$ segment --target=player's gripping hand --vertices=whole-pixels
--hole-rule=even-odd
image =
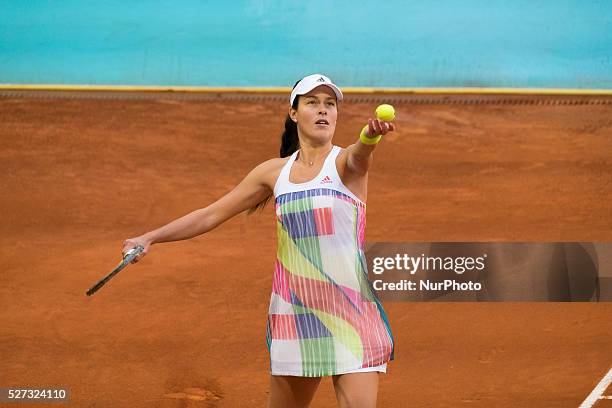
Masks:
[[[142,236],[140,237],[132,238],[128,239],[123,242],[122,254],[125,258],[126,253],[131,249],[139,245],[142,245],[144,249],[141,253],[132,260],[132,264],[136,263],[145,256],[148,252],[149,248],[151,245],[151,241],[146,238]]]

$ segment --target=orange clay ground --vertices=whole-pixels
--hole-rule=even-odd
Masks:
[[[119,262],[123,240],[141,234],[212,202],[231,190],[255,165],[277,155],[287,102],[276,99],[234,101],[159,99],[47,99],[7,97],[0,99],[1,248],[0,299],[0,387],[68,387],[72,407],[265,407],[269,384],[265,329],[276,247],[274,208],[269,204],[262,214],[247,217],[242,213],[210,233],[188,241],[156,245],[142,262],[128,267],[90,298],[84,292]],[[415,104],[396,103],[398,131],[386,137],[376,151],[368,189],[367,241],[612,241],[612,105]],[[379,407],[578,407],[612,365],[612,303],[414,303],[386,302],[385,306],[396,341],[396,358],[380,378]],[[363,124],[379,102],[346,102],[341,108],[334,144],[344,147],[354,142]],[[336,406],[330,377],[323,380],[312,407]],[[603,399],[596,407],[610,406],[612,401]]]

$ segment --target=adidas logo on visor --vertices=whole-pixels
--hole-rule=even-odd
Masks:
[[[331,79],[326,76],[322,74],[317,73],[305,77],[297,83],[291,92],[289,100],[291,105],[293,105],[296,97],[300,95],[304,95],[311,91],[318,86],[327,86],[333,90],[336,96],[338,102],[342,101],[343,95],[339,88],[334,84],[332,83]]]

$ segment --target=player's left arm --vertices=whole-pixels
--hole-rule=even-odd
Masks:
[[[347,147],[346,149],[348,153],[347,158],[347,166],[348,170],[354,173],[363,175],[367,173],[373,161],[373,153],[379,143],[371,144],[366,144],[361,141],[360,137],[357,142]],[[392,122],[388,122],[378,119],[368,119],[368,128],[366,136],[371,138],[375,138],[381,135],[386,135],[387,133],[395,130],[395,126]]]

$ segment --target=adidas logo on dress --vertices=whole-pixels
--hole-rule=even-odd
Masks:
[[[320,183],[321,184],[326,184],[333,183],[333,182],[329,176],[325,176]]]

